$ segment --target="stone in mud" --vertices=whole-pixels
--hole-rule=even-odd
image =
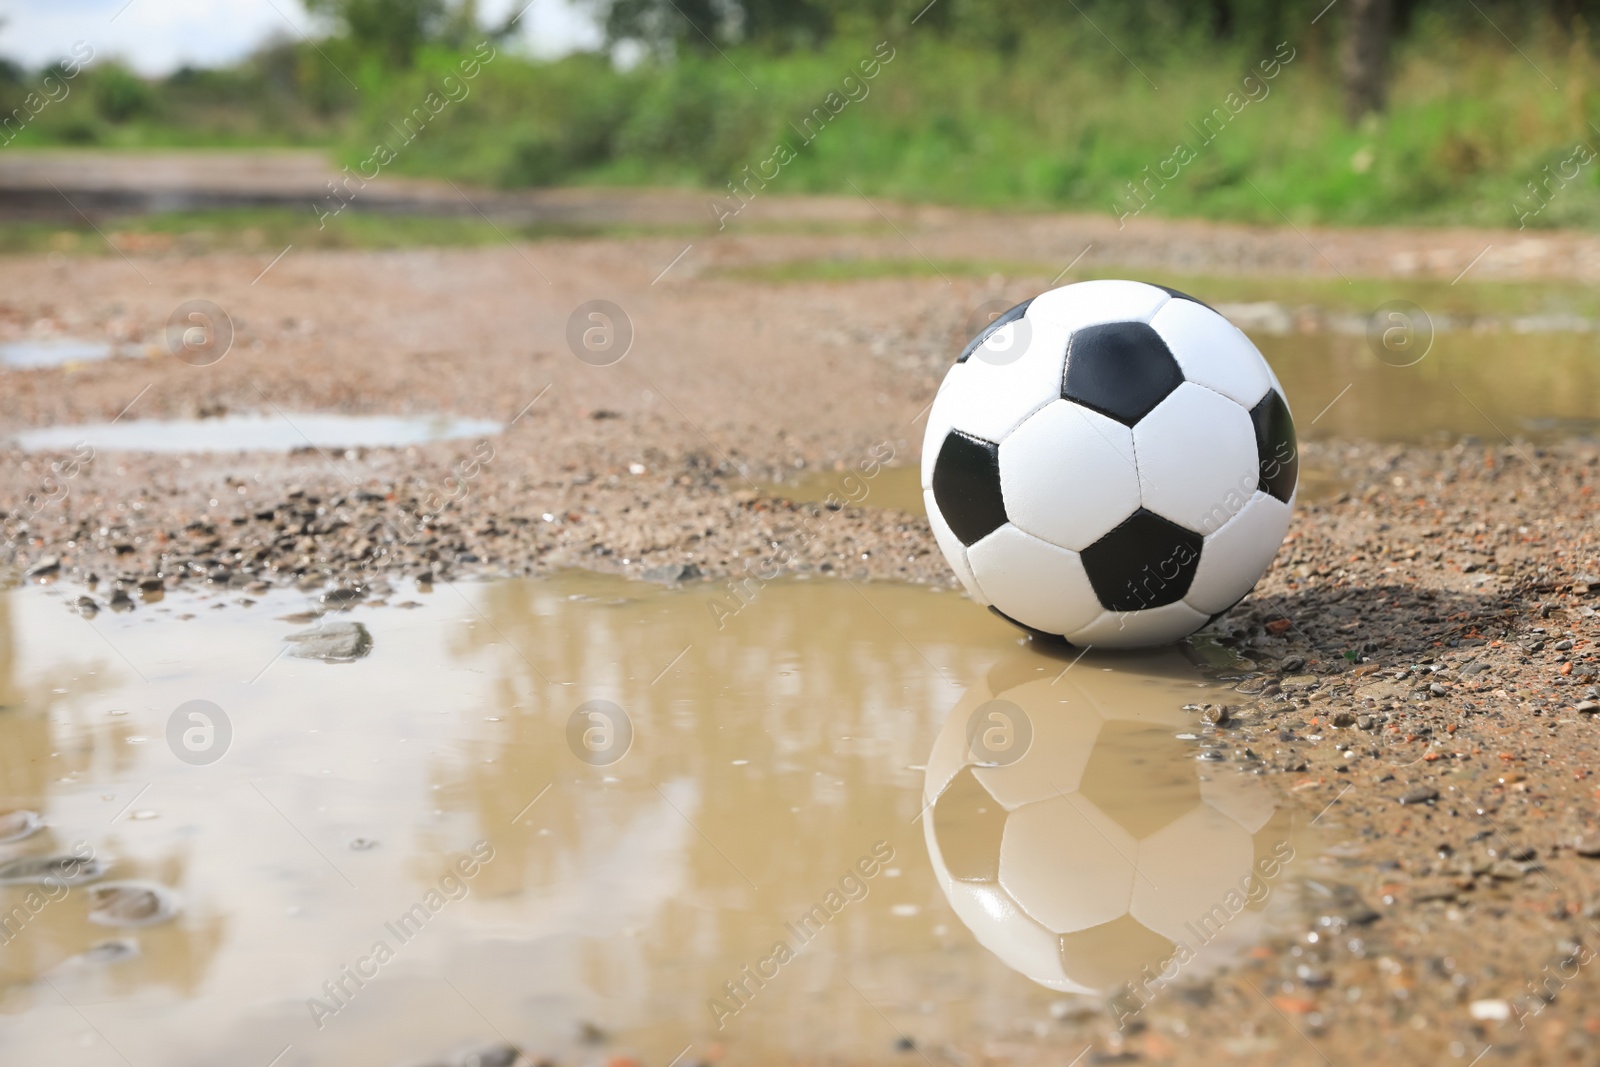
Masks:
[[[1417,903],[1437,901],[1449,901],[1455,899],[1460,891],[1459,887],[1450,880],[1442,878],[1420,880],[1412,884],[1409,890],[1410,899]]]
[[[1231,717],[1230,705],[1208,705],[1202,713],[1201,717],[1204,722],[1214,725],[1225,725],[1230,721]]]
[[[0,865],[0,885],[24,885],[29,884],[74,885],[93,880],[104,871],[99,859],[81,857],[73,855],[22,857]]]
[[[179,907],[175,894],[166,887],[155,883],[134,881],[100,883],[90,889],[89,921],[102,925],[121,927],[139,927],[153,925],[169,920],[177,914]]]
[[[1340,883],[1325,883],[1307,880],[1305,899],[1316,924],[1326,927],[1359,926],[1370,924],[1382,917],[1360,895],[1353,887]]]
[[[40,578],[57,574],[60,569],[60,558],[55,556],[49,556],[43,558],[27,569],[25,576],[31,578]]]
[[[339,622],[296,632],[284,639],[292,643],[289,654],[297,658],[321,660],[325,662],[349,662],[366,656],[373,648],[373,638],[364,625],[356,622]]]
[[[1437,789],[1424,785],[1419,785],[1408,790],[1396,799],[1403,805],[1411,805],[1431,802],[1437,800],[1439,796]]]
[[[452,1067],[518,1067],[527,1062],[517,1048],[508,1044],[501,1044],[470,1050],[452,1060]]]
[[[666,584],[676,584],[700,578],[702,573],[696,565],[685,563],[670,563],[646,569],[641,575],[644,580]]]
[[[91,596],[83,595],[77,598],[74,603],[75,610],[85,618],[93,618],[100,610],[97,602]]]
[[[91,946],[81,955],[85,961],[97,964],[109,964],[121,962],[139,956],[138,943],[130,939],[117,938],[99,942]]]
[[[1590,858],[1600,858],[1600,833],[1591,833],[1580,838],[1574,843],[1574,848],[1578,855]]]
[[[1593,700],[1584,700],[1575,705],[1574,710],[1580,714],[1593,714],[1600,713],[1600,703]]]
[[[1510,1019],[1512,1015],[1512,1007],[1508,1001],[1501,999],[1483,999],[1471,1002],[1469,1006],[1469,1014],[1474,1020],[1483,1021],[1505,1021]]]
[[[321,594],[318,599],[320,605],[331,610],[337,610],[347,608],[363,599],[365,594],[359,589],[348,587],[339,587]]]
[[[0,843],[7,843],[23,839],[38,831],[44,825],[36,812],[25,809],[17,809],[0,813]]]
[[[1515,863],[1508,860],[1497,860],[1490,864],[1487,874],[1491,878],[1501,881],[1517,881],[1543,868],[1538,863]]]

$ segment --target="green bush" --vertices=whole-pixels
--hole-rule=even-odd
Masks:
[[[120,65],[112,63],[98,66],[88,74],[92,84],[92,96],[96,113],[107,122],[119,124],[150,114],[155,110],[156,92],[150,84]]]

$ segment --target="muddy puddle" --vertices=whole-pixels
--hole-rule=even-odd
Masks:
[[[924,515],[924,502],[920,479],[920,468],[915,466],[883,466],[869,477],[861,472],[846,470],[829,470],[809,472],[792,480],[761,485],[761,491],[799,503],[871,507],[898,510],[914,515]]]
[[[61,338],[17,340],[0,344],[0,366],[16,369],[32,369],[70,366],[74,364],[107,360],[117,353],[108,342]]]
[[[1186,980],[1225,966],[1261,939],[1316,861],[1299,832],[1185,706],[1221,692],[1181,651],[1072,660],[1039,653],[962,597],[921,588],[826,581],[770,583],[717,627],[711,584],[669,590],[591,574],[411,590],[307,619],[326,604],[283,590],[249,603],[235,591],[173,594],[125,613],[79,617],[70,590],[27,585],[0,599],[0,811],[0,873],[71,869],[54,883],[0,885],[4,947],[0,954],[0,1060],[22,1063],[430,1064],[508,1041],[559,1064],[626,1056],[661,1065],[716,1057],[879,1060],[909,1037],[920,1048],[974,1049],[985,1034],[1056,1025],[1066,1005],[1102,1011],[1103,989],[1170,966],[1187,938]],[[301,657],[305,631],[336,633],[366,632],[348,657]]]
[[[1594,436],[1600,429],[1591,400],[1600,388],[1600,335],[1592,333],[1521,334],[1509,332],[1418,334],[1409,347],[1390,352],[1361,338],[1332,335],[1281,337],[1251,335],[1287,390],[1301,437],[1358,439],[1401,442],[1440,442],[1471,436],[1497,445],[1509,438],[1535,441]]]
[[[492,420],[449,416],[363,416],[296,412],[265,414],[243,414],[188,420],[118,420],[106,423],[55,426],[17,431],[13,440],[28,451],[66,451],[85,444],[98,452],[206,453],[258,451],[283,452],[304,448],[404,447],[438,441],[491,435],[500,432],[501,424]]]

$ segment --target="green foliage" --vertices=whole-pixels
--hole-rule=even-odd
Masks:
[[[1600,147],[1600,87],[1585,28],[1600,17],[1600,0],[1572,0],[1568,17],[1486,0],[1475,10],[1396,0],[1407,33],[1396,47],[1389,112],[1351,129],[1341,117],[1337,70],[1338,8],[1312,26],[1325,0],[1129,0],[1021,0],[1002,6],[982,0],[827,0],[739,5],[633,0],[608,6],[613,34],[650,37],[644,60],[623,71],[598,54],[530,62],[488,31],[469,33],[471,4],[408,0],[316,0],[340,33],[317,43],[280,42],[228,70],[183,70],[155,85],[107,63],[80,73],[70,96],[33,118],[16,142],[154,146],[199,144],[323,144],[354,168],[384,145],[393,155],[382,171],[508,187],[618,183],[694,186],[736,208],[733,196],[829,193],[1014,208],[1225,218],[1261,222],[1372,224],[1397,222],[1600,226],[1600,162],[1572,165],[1579,143]],[[0,104],[13,107],[38,79],[0,71]],[[686,36],[697,13],[722,21],[697,23],[718,46],[695,49]],[[377,11],[403,16],[381,27],[367,17]]]
[[[90,74],[95,111],[99,117],[110,123],[119,124],[150,114],[156,107],[156,94],[149,84],[119,64],[107,63],[96,67]]]
[[[437,38],[448,23],[449,10],[443,0],[304,0],[305,10],[314,15],[321,15],[333,21],[341,37],[352,43],[358,50],[376,55],[388,64],[401,68],[409,67],[417,51],[426,43]]]

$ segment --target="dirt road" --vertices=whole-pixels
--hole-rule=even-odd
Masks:
[[[502,421],[499,435],[404,448],[299,449],[284,455],[29,454],[8,446],[0,486],[17,571],[57,583],[87,611],[122,606],[178,582],[349,589],[378,598],[407,582],[580,567],[724,584],[783,546],[805,573],[950,583],[922,515],[873,504],[880,467],[915,463],[923,413],[974,309],[988,299],[1028,296],[1050,276],[941,277],[938,260],[959,256],[1087,268],[1110,265],[1256,274],[1590,279],[1600,274],[1600,239],[1569,235],[1298,231],[1082,218],[1019,217],[757,200],[728,230],[380,253],[10,258],[0,262],[0,341],[67,335],[115,343],[127,358],[4,373],[0,418],[7,432],[49,425],[263,413],[293,424],[296,413],[448,413]],[[1341,836],[1348,883],[1287,947],[1216,981],[1203,1005],[1160,1003],[1133,1034],[1116,1038],[1110,1015],[1071,1023],[1102,1052],[1195,1063],[1253,1055],[1260,1034],[1300,1032],[1272,1062],[1474,1058],[1487,1044],[1518,1062],[1592,1062],[1597,988],[1585,945],[1600,943],[1600,822],[1596,818],[1595,481],[1600,450],[1579,441],[1539,450],[1504,440],[1433,449],[1313,440],[1303,451],[1307,468],[1336,475],[1339,488],[1301,508],[1275,568],[1219,629],[1224,645],[1256,666],[1234,705],[1197,730],[1224,741],[1235,768],[1269,775],[1290,802]],[[741,278],[731,269],[799,260],[917,256],[932,261],[926,276],[775,285]],[[771,482],[834,471],[847,504],[837,511],[788,500]],[[193,299],[216,306],[168,341],[168,318]],[[1013,1059],[1078,1049],[1054,1038]]]

